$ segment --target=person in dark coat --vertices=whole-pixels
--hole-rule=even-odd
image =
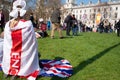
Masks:
[[[120,36],[120,18],[119,20],[116,24],[117,34],[117,36]]]
[[[70,36],[70,33],[72,25],[72,14],[70,12],[66,17],[64,21],[65,24],[66,22],[66,35],[69,36]]]
[[[59,9],[60,8],[55,8],[57,9],[54,9],[52,14],[51,15],[52,28],[51,33],[51,38],[53,39],[54,38],[54,34],[55,30],[58,30],[59,34],[59,38],[62,39],[63,38],[62,31],[60,27],[61,17],[60,18],[61,13]]]
[[[33,25],[34,29],[38,28],[37,27],[37,23],[35,23],[35,19],[32,12],[31,14],[30,12],[30,19]]]
[[[104,32],[104,24],[102,20],[99,25],[100,33]]]
[[[0,26],[2,33],[4,30],[5,20],[4,15],[2,9],[0,9]]]
[[[78,23],[77,19],[76,19],[74,14],[73,13],[72,20],[72,34],[73,36],[77,36],[78,34],[77,35],[78,29]]]

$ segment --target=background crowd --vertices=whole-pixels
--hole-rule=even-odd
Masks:
[[[66,36],[77,36],[79,32],[95,32],[104,33],[102,32],[106,33],[110,33],[114,32],[118,34],[116,35],[119,36],[120,34],[120,19],[119,21],[115,21],[114,24],[112,24],[108,21],[110,20],[104,19],[106,20],[101,20],[101,21],[97,26],[93,25],[92,26],[88,25],[87,25],[81,21],[77,20],[74,14],[70,13],[67,14],[62,23],[61,19],[61,15],[60,8],[55,8],[54,10],[53,8],[53,13],[52,13],[50,18],[46,21],[42,18],[40,18],[37,20],[34,15],[32,11],[28,16],[30,17],[27,19],[31,20],[32,23],[35,31],[36,33],[36,37],[38,38],[42,38],[50,36],[53,40],[55,33],[54,35],[55,30],[57,30],[59,34],[59,38],[62,39],[64,37],[62,33],[62,30],[66,30]],[[4,32],[4,27],[6,22],[5,21],[5,17],[2,11],[2,9],[0,9],[0,24],[1,32]],[[50,35],[49,33],[48,35],[47,31],[51,31]],[[2,36],[0,37],[3,37],[3,33],[1,33]],[[72,35],[71,33],[72,31]]]

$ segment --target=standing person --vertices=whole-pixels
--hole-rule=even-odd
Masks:
[[[115,21],[114,24],[114,31],[116,34],[117,30],[116,32],[117,28],[117,23],[116,25],[117,21]]]
[[[50,30],[51,28],[51,21],[49,19],[47,22],[47,29]]]
[[[2,33],[4,31],[4,27],[5,21],[4,15],[2,9],[0,9],[0,26]]]
[[[74,14],[73,13],[72,20],[72,34],[73,36],[77,36],[78,35],[77,31],[78,33],[78,23],[77,19],[76,19]]]
[[[33,13],[30,13],[30,19],[33,24],[34,22],[34,20]]]
[[[99,25],[100,33],[103,33],[104,31],[104,24],[102,20]]]
[[[30,19],[32,23],[35,30],[37,29],[37,23],[33,15],[33,13],[30,13]]]
[[[13,4],[13,9],[10,13],[9,15],[14,18],[12,19],[6,23],[4,33],[4,37],[3,52],[2,69],[5,75],[10,75],[12,79],[20,76],[27,78],[27,80],[35,80],[37,76],[39,73],[40,68],[39,67],[38,52],[37,45],[37,41],[35,37],[35,34],[32,23],[30,20],[28,21],[24,19],[23,18],[26,12],[25,7],[26,7],[26,3],[25,0],[16,0]]]
[[[70,12],[68,16],[67,14],[67,18],[66,16],[64,23],[66,23],[66,35],[69,36],[70,36],[70,34],[72,23],[72,14]]]
[[[51,36],[52,40],[54,37],[54,33],[56,29],[58,30],[59,34],[59,38],[62,39],[63,38],[62,31],[60,27],[61,17],[60,16],[61,14],[59,8],[55,8],[57,9],[54,9],[52,14],[51,15],[52,28],[51,32]]]
[[[120,36],[120,18],[119,21],[115,24],[118,24],[116,26],[117,32],[117,36]]]
[[[104,29],[105,33],[108,33],[109,29],[109,21],[108,20],[104,20],[103,24],[104,22]]]

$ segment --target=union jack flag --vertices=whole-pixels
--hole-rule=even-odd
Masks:
[[[44,66],[42,70],[41,70],[39,75],[44,76],[52,76],[50,77],[55,76],[66,78],[64,77],[70,77],[73,73],[73,69],[68,60],[41,60],[41,62],[43,65]]]

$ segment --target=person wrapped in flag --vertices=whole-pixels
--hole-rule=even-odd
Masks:
[[[27,80],[35,80],[38,74],[39,74],[40,68],[39,66],[38,51],[37,47],[38,49],[37,41],[35,37],[35,34],[32,23],[31,21],[28,21],[24,19],[23,18],[26,12],[25,7],[26,7],[26,3],[25,0],[16,0],[13,4],[13,9],[10,13],[9,15],[13,18],[7,22],[5,26],[4,35],[3,53],[2,67],[3,73],[7,75],[18,76],[27,78]]]

